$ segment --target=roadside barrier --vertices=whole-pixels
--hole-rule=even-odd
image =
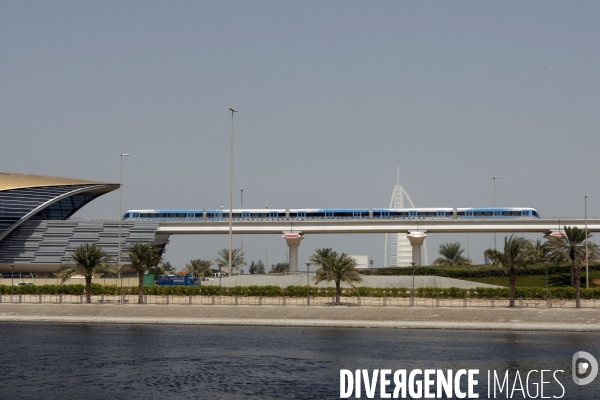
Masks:
[[[322,306],[336,306],[334,297],[321,297],[315,296],[305,297],[278,296],[280,297],[234,295],[230,296],[200,295],[143,295],[143,303],[150,305],[166,305],[209,306],[219,305],[230,306],[305,306],[315,307]],[[395,297],[340,296],[340,306],[359,307],[416,307],[439,308],[447,307],[508,308],[510,302],[510,298],[470,298],[466,297],[456,298]],[[20,294],[18,295],[0,295],[0,304],[12,303],[17,304],[86,304],[87,296],[62,294],[54,295]],[[566,299],[554,298],[544,299],[516,298],[514,308],[576,308],[575,299]],[[102,305],[136,305],[138,301],[138,295],[103,295],[91,295],[91,304]],[[600,299],[581,299],[581,308],[600,309]]]

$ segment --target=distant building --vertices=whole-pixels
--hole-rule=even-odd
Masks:
[[[357,269],[368,269],[369,267],[369,263],[368,256],[366,255],[349,255],[349,257],[353,258],[357,263]]]
[[[95,243],[101,247],[116,261],[118,253],[118,243],[119,221],[70,219],[76,212],[93,200],[107,193],[119,189],[119,184],[57,177],[5,172],[0,172],[0,272],[10,272],[14,269],[14,273],[38,273],[44,276],[56,272],[62,264],[69,262],[73,251],[82,243]],[[121,224],[122,247],[141,241],[165,248],[168,238],[157,238],[156,231],[158,223],[131,223],[127,221]]]
[[[412,256],[412,248],[406,233],[385,234],[384,266],[401,267],[407,267],[411,266]],[[399,171],[398,173],[398,183],[395,185],[390,203],[390,208],[399,209],[405,208],[404,200],[405,196],[412,208],[416,208],[408,194],[399,183]],[[424,260],[424,265],[428,265],[427,247],[426,240],[423,246],[424,257],[421,258]]]

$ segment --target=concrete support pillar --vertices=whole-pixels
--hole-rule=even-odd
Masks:
[[[300,242],[303,238],[300,233],[284,233],[283,237],[286,241],[289,249],[289,273],[298,273],[298,249]]]
[[[412,248],[412,262],[416,265],[422,265],[421,256],[421,252],[422,246],[426,237],[425,232],[417,231],[410,232],[407,236],[411,244]]]
[[[544,238],[551,242],[556,243],[560,242],[565,235],[566,234],[559,231],[550,231],[545,233]]]

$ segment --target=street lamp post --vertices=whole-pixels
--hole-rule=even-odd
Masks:
[[[310,306],[310,291],[309,274],[309,268],[312,264],[311,262],[307,262],[306,264],[307,268],[307,306]]]
[[[496,206],[496,180],[502,178],[499,176],[494,176],[493,179],[494,186],[493,184],[494,190],[494,209]],[[496,232],[494,232],[494,249],[497,250],[496,237]]]
[[[268,257],[268,234],[265,235],[266,243],[266,256],[265,269],[265,273],[267,272],[266,269],[267,268],[269,264]],[[264,207],[268,210],[270,208],[266,207]],[[268,211],[267,213],[267,220],[268,218]]]
[[[220,287],[219,296],[219,304],[221,304],[222,288],[222,284],[221,280],[222,276],[222,270],[223,264],[221,263],[218,264],[219,270],[219,289]]]
[[[14,276],[14,264],[11,264],[11,296],[10,301],[12,304],[13,300],[13,294]]]
[[[584,198],[584,202],[585,222],[585,249],[586,271],[586,289],[589,289],[589,276],[588,255],[588,236],[587,215],[587,198],[588,198],[587,194]]]
[[[121,287],[120,291],[121,297],[121,304],[123,304],[123,280],[121,268],[121,254],[122,250],[121,245],[121,240],[122,234],[121,236],[122,226],[122,183],[123,179],[122,174],[123,158],[130,155],[126,153],[122,153],[120,156],[120,176],[119,199],[119,218],[118,247],[118,254],[117,258],[118,258],[117,264],[118,272],[120,280]]]
[[[369,265],[370,263],[370,269],[372,269],[374,261],[373,263],[373,260],[370,260]]]
[[[243,234],[240,234],[240,250],[242,254],[243,252]],[[241,194],[241,203],[240,207],[243,211],[243,189],[240,190]]]
[[[230,107],[228,108],[231,112],[231,136],[230,159],[230,189],[229,225],[229,258],[228,262],[229,266],[229,270],[231,274],[233,273],[232,262],[232,210],[233,176],[233,148],[234,118],[234,113],[237,111]]]
[[[546,260],[545,264],[546,270],[546,298],[548,301],[549,295],[548,278],[548,263]]]
[[[416,263],[415,262],[411,262],[412,268],[413,266],[412,275],[412,283],[411,302],[411,306],[414,306],[414,302],[415,282],[415,267]]]

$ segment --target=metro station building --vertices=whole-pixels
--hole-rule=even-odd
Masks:
[[[75,179],[7,172],[0,172],[0,273],[37,273],[44,277],[57,271],[61,265],[70,261],[72,251],[83,243],[96,243],[113,258],[112,262],[116,263],[118,252],[119,220],[79,219],[73,217],[76,212],[95,199],[107,193],[119,189],[119,184]],[[136,242],[148,242],[164,249],[169,237],[156,237],[157,222],[139,222],[123,221],[121,225],[121,245],[122,249]]]

